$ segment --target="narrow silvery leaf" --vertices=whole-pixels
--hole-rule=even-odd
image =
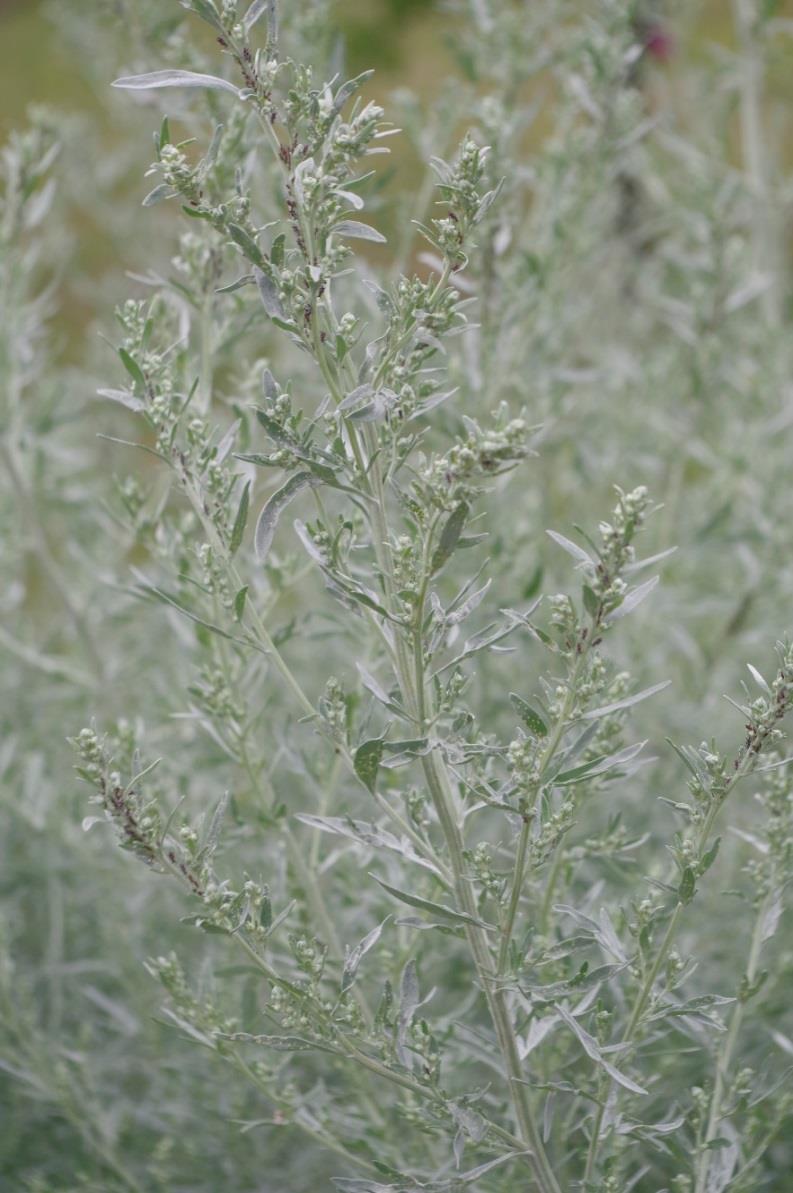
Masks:
[[[750,673],[757,684],[766,695],[772,695],[771,690],[767,682],[759,671],[751,664],[747,663],[747,667]]]
[[[582,720],[593,720],[610,715],[637,704],[646,699],[665,689],[670,685],[671,681],[664,681],[625,698],[608,705],[600,707],[583,714]]]
[[[232,223],[227,226],[229,234],[237,245],[242,249],[246,257],[256,266],[261,266],[264,261],[263,255],[258,245],[252,236],[242,227],[236,224]]]
[[[351,421],[358,422],[374,422],[382,420],[385,416],[387,407],[383,397],[386,391],[382,390],[377,392],[373,395],[372,401],[360,407],[353,411],[347,416]]]
[[[392,701],[388,694],[377,681],[360,663],[356,661],[356,667],[360,675],[365,688],[380,702],[387,707],[392,707]]]
[[[420,1001],[418,981],[415,962],[412,958],[407,963],[403,971],[400,986],[400,1005],[397,1026],[396,1052],[400,1062],[406,1068],[412,1068],[412,1059],[406,1047],[408,1030]]]
[[[440,872],[436,866],[416,853],[407,838],[399,839],[387,830],[363,821],[320,816],[300,813],[295,818],[310,827],[343,837],[374,849],[379,848],[386,848],[441,877]]]
[[[554,783],[560,786],[568,785],[601,775],[631,762],[640,754],[647,742],[643,741],[627,747],[607,757],[599,757],[586,762],[575,768],[558,774],[554,779]]]
[[[270,400],[273,401],[278,397],[280,390],[270,369],[265,367],[262,377],[262,385],[265,396]]]
[[[676,553],[677,547],[673,546],[650,557],[625,565],[622,570],[624,575],[633,574],[665,559]]]
[[[230,793],[226,791],[217,806],[210,822],[203,848],[210,857],[217,847],[223,822],[230,799]]]
[[[333,229],[334,234],[347,237],[365,240],[377,243],[386,243],[386,238],[378,231],[370,226],[355,220],[340,221]]]
[[[203,180],[207,175],[216,161],[224,132],[224,125],[218,124],[215,128],[210,144],[205,155],[200,164],[198,172],[198,177]]]
[[[161,589],[145,582],[145,578],[141,587],[144,592],[170,606],[195,623],[226,639],[233,640],[232,636],[220,627],[199,617],[169,594]]]
[[[271,279],[259,267],[254,267],[254,275],[265,310],[270,317],[284,319],[286,315],[279,296],[277,288]]]
[[[233,526],[230,538],[229,547],[229,551],[232,556],[235,554],[241,544],[247,522],[249,507],[249,501],[251,485],[249,480],[245,485],[243,489],[236,517]]]
[[[439,406],[452,397],[459,391],[459,387],[451,390],[437,393],[417,404],[416,408],[412,414],[407,418],[409,422],[424,416]]]
[[[236,419],[229,427],[218,444],[214,457],[215,462],[220,463],[226,459],[235,443],[241,423],[241,419]]]
[[[373,70],[367,70],[355,78],[344,83],[338,90],[334,99],[333,107],[335,112],[339,112],[344,105],[356,90],[374,74]]]
[[[294,171],[293,182],[296,197],[300,206],[305,207],[306,199],[303,183],[303,175],[306,173],[313,173],[316,167],[313,157],[309,157],[298,164]]]
[[[111,84],[116,88],[141,91],[168,88],[201,88],[227,91],[239,98],[241,94],[240,89],[225,79],[210,75],[190,71],[169,69],[131,76],[120,77]]]
[[[504,1154],[482,1164],[473,1169],[461,1174],[456,1178],[458,1182],[465,1184],[470,1184],[476,1181],[496,1167],[510,1160],[519,1158],[531,1154],[528,1152],[513,1151]]]
[[[389,893],[395,898],[402,902],[427,912],[432,915],[453,923],[466,924],[473,924],[490,930],[492,926],[467,914],[401,890],[372,875],[375,880]]]
[[[295,907],[296,901],[292,899],[274,919],[270,918],[269,923],[261,925],[266,928],[267,936],[273,936],[281,925],[288,919]],[[263,905],[263,910],[265,919],[269,916],[271,917],[271,911],[266,911]]]
[[[343,970],[341,985],[341,992],[346,993],[353,984],[361,961],[364,957],[378,941],[386,924],[391,917],[387,916],[380,924],[370,931],[364,939],[348,953]]]
[[[599,916],[600,924],[600,931],[598,935],[598,939],[604,949],[620,963],[624,963],[627,959],[626,955],[615,929],[607,908],[601,907]]]
[[[635,609],[653,590],[659,582],[659,577],[655,576],[627,594],[619,606],[610,612],[604,619],[604,624],[609,624],[622,618]]]
[[[346,1178],[331,1178],[333,1185],[343,1193],[394,1193],[394,1184],[385,1185],[370,1179]]]
[[[680,1129],[686,1121],[686,1116],[681,1116],[676,1119],[667,1121],[650,1124],[625,1124],[620,1127],[620,1133],[637,1132],[646,1133],[649,1135],[664,1135],[671,1134]]]
[[[783,903],[781,897],[777,896],[766,908],[763,914],[760,926],[760,937],[761,943],[764,943],[773,937],[776,933],[783,909]]]
[[[244,274],[233,282],[222,287],[218,287],[214,292],[218,294],[223,294],[232,293],[247,285],[253,284],[255,280],[252,274]]]
[[[776,1030],[772,1030],[770,1034],[780,1049],[788,1054],[793,1056],[793,1041],[786,1036]]]
[[[166,183],[161,183],[148,193],[142,201],[143,207],[151,207],[164,200],[175,196],[179,193]]]
[[[223,27],[213,6],[209,0],[180,0],[181,6],[189,11],[193,12],[204,20],[220,33],[224,33]]]
[[[614,1081],[633,1093],[645,1095],[647,1091],[608,1062],[603,1055],[596,1041],[573,1017],[561,1003],[556,1009],[559,1015],[575,1034],[586,1054],[608,1074]]]
[[[326,566],[326,559],[322,551],[317,545],[311,537],[304,523],[299,519],[295,519],[293,523],[294,528],[297,535],[309,556],[323,568]]]
[[[144,388],[146,384],[144,375],[139,365],[127,350],[122,347],[118,349],[119,356],[126,370],[137,384]]]
[[[448,517],[443,527],[438,544],[431,561],[431,574],[435,574],[442,569],[453,553],[457,544],[469,513],[469,505],[463,500],[456,507]]]
[[[124,390],[110,389],[100,389],[96,392],[101,396],[118,403],[137,413],[141,412],[145,410],[145,405],[143,401],[128,391]]]
[[[484,195],[475,214],[473,222],[477,224],[482,220],[487,212],[499,196],[504,184],[503,177],[498,183],[496,187]]]
[[[253,2],[243,17],[243,26],[246,33],[249,33],[256,23],[270,10],[273,22],[275,18],[275,0],[255,0]],[[268,15],[268,26],[270,22],[270,15]]]
[[[340,413],[348,414],[352,412],[365,407],[369,403],[373,393],[372,385],[367,384],[363,384],[358,386],[347,395],[339,404],[337,408]]]
[[[481,603],[489,590],[492,583],[492,577],[478,590],[473,593],[456,608],[452,611],[448,611],[445,618],[446,623],[451,626],[461,624]]]
[[[364,208],[364,201],[362,197],[355,193],[347,190],[337,188],[333,194],[342,199],[351,207],[358,211]]]
[[[578,562],[586,565],[589,567],[594,567],[594,562],[586,551],[564,536],[552,530],[548,529],[546,533],[551,538]]]
[[[521,1060],[525,1059],[546,1037],[558,1024],[558,1015],[551,1014],[542,1018],[533,1018],[530,1024],[528,1033],[524,1040],[518,1039],[518,1045],[519,1055]]]
[[[761,773],[774,770],[788,765],[793,761],[793,757],[789,757],[760,767],[755,767],[753,773]]]
[[[293,498],[306,488],[317,483],[312,474],[308,472],[295,473],[276,493],[271,496],[261,511],[256,527],[254,538],[256,554],[261,563],[265,560],[271,546],[280,514]]]

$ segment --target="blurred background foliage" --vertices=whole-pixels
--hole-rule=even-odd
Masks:
[[[112,0],[0,0],[0,139],[24,123],[30,104],[88,116],[100,126],[109,146],[120,136],[108,83],[95,68],[90,35],[99,14],[111,29],[114,19]],[[350,76],[372,67],[376,72],[364,94],[387,107],[394,90],[413,92],[422,103],[431,102],[450,75],[466,71],[451,47],[452,16],[435,0],[337,0],[334,8],[339,37],[339,53]],[[661,102],[674,102],[677,76],[699,60],[717,61],[735,48],[735,28],[730,6],[722,0],[704,0],[686,12],[686,5],[677,0],[663,7],[673,21],[681,14],[685,19],[674,24],[674,38],[663,58],[661,77],[651,81],[651,89],[660,86]],[[123,246],[100,225],[82,225],[79,202],[72,209],[74,233],[79,236],[79,270],[84,284],[125,265]],[[766,61],[765,91],[768,105],[777,112],[793,102],[793,35],[776,39]],[[420,176],[419,159],[406,138],[393,142],[391,163],[383,184],[398,172],[401,192]],[[90,303],[69,289],[69,302],[60,304],[55,323],[71,335],[85,328],[90,319]],[[140,189],[141,143],[137,143],[129,171],[115,192],[118,199],[133,199]],[[766,0],[764,7],[778,22],[793,21],[793,0]],[[781,162],[793,161],[793,142],[777,118],[775,124]],[[527,156],[547,131],[541,114],[526,136]],[[116,4],[118,32],[126,30],[126,12]],[[739,156],[737,118],[732,132],[736,161]],[[79,41],[80,25],[90,32],[88,41]],[[527,90],[527,103],[538,86],[535,80]],[[73,41],[64,36],[64,28],[71,31]]]

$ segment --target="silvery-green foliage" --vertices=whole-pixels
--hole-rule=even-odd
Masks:
[[[7,1166],[27,1187],[444,1189],[735,1190],[773,1188],[789,1167],[784,923],[792,812],[783,719],[793,699],[793,651],[783,642],[785,573],[775,557],[789,532],[773,508],[784,465],[783,416],[761,389],[786,368],[780,276],[769,278],[774,205],[768,166],[748,151],[749,179],[730,166],[719,130],[719,96],[685,121],[654,113],[647,12],[604,0],[581,5],[455,4],[451,29],[461,75],[427,120],[405,94],[397,106],[427,163],[426,180],[389,210],[381,203],[380,158],[396,141],[365,75],[348,81],[324,7],[187,0],[171,9],[130,0],[118,91],[155,119],[155,149],[136,226],[182,212],[166,259],[142,245],[134,295],[116,308],[116,368],[100,384],[104,480],[89,496],[87,427],[68,456],[32,406],[16,400],[9,447],[36,499],[9,529],[62,595],[46,651],[23,632],[3,642],[34,701],[53,701],[47,723],[72,733],[90,804],[56,816],[53,784],[67,785],[64,758],[25,723],[3,755],[9,786],[47,813],[48,943],[43,960],[11,926],[0,983],[3,1070],[31,1094]],[[15,233],[43,187],[49,131],[11,148],[4,210]],[[18,234],[3,241],[14,318],[38,335],[38,278]],[[71,1157],[69,1176],[32,1162],[26,1142],[52,1120]],[[4,341],[10,395],[46,393],[16,334]],[[81,1029],[69,1004],[86,957],[102,979],[77,982],[103,1026]],[[741,51],[762,56],[769,30],[739,6]],[[66,550],[46,494],[73,493]],[[753,110],[740,58],[734,68],[748,137]],[[737,699],[735,717],[712,704],[724,676]],[[31,465],[49,449],[72,476]],[[628,474],[604,520],[607,484]],[[762,665],[739,679],[746,645]],[[160,987],[160,1025],[142,1026]]]

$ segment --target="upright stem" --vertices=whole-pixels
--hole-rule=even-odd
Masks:
[[[529,1159],[540,1193],[562,1193],[546,1157],[540,1134],[533,1120],[525,1086],[520,1083],[521,1069],[516,1040],[504,997],[495,993],[492,987],[492,958],[484,929],[468,924],[466,934],[480,983],[484,991],[506,1067],[511,1097],[523,1139],[533,1149]],[[348,421],[346,428],[355,463],[372,499],[370,513],[373,547],[389,611],[396,608],[396,589],[387,518],[384,478],[380,460],[377,434],[371,426],[364,426],[363,442],[368,458],[364,456],[356,427]],[[452,885],[459,907],[473,920],[479,919],[477,909],[465,872],[463,853],[464,843],[454,811],[454,794],[445,764],[435,750],[422,757],[422,766],[450,856]],[[405,709],[425,728],[426,719],[422,648],[412,649],[402,627],[395,627],[392,658]],[[312,345],[319,368],[337,404],[343,396],[343,388],[319,332],[318,317],[312,320]],[[452,266],[447,259],[426,305],[432,309],[447,285]],[[400,339],[381,363],[371,383],[375,390],[380,385],[391,362],[404,345]],[[311,229],[306,227],[301,213],[300,218],[310,260]],[[423,616],[420,611],[417,621],[419,635]]]
[[[531,1148],[530,1162],[538,1188],[544,1193],[562,1193],[553,1172],[529,1103],[528,1092],[522,1080],[522,1069],[506,993],[494,985],[493,960],[485,929],[470,921],[466,926],[466,936],[480,985],[484,993],[506,1070],[511,1099],[521,1135]],[[463,837],[454,811],[455,796],[443,757],[437,749],[422,757],[423,771],[449,854],[455,894],[459,908],[473,921],[479,920],[479,913],[465,869]],[[414,711],[422,732],[431,714],[431,697],[426,691],[422,642],[423,600],[418,601],[414,622],[413,676],[402,673],[403,660],[400,652],[398,677],[405,701]]]
[[[675,940],[686,905],[679,900],[675,906],[653,962],[646,974],[640,988],[620,1044],[622,1048],[633,1043],[648,1002],[651,997],[657,979]],[[697,841],[697,857],[702,858],[717,816],[737,782],[748,774],[754,764],[754,755],[746,754],[742,762],[726,785],[719,800],[713,801],[702,823]],[[584,1182],[590,1181],[594,1173],[600,1142],[600,1135],[606,1108],[607,1093],[613,1084],[609,1081],[601,1084],[602,1097],[596,1114],[586,1162]]]
[[[530,820],[525,816],[521,826],[514,866],[507,915],[501,938],[497,973],[500,978],[507,970],[510,945],[521,894],[530,834]],[[539,791],[545,773],[558,748],[565,731],[575,700],[578,675],[587,651],[583,650],[577,656],[567,682],[567,689],[563,705],[542,755],[534,795]],[[559,846],[555,855],[551,875],[555,875]],[[543,914],[546,909],[547,897],[543,902]]]
[[[721,1115],[721,1108],[727,1079],[744,1018],[745,1002],[740,996],[734,1006],[727,1031],[717,1057],[715,1078],[706,1130],[701,1144],[702,1150],[699,1156],[694,1193],[706,1193],[711,1153],[707,1148],[716,1137]],[[750,952],[745,973],[746,986],[751,988],[757,977],[763,941],[763,930],[771,899],[770,894],[761,902],[755,921],[751,939]]]
[[[485,930],[474,924],[467,924],[466,935],[480,984],[483,990],[506,1068],[511,1098],[522,1137],[532,1149],[531,1161],[538,1187],[545,1193],[562,1193],[550,1166],[539,1131],[533,1117],[526,1088],[522,1081],[522,1069],[505,991],[494,989],[492,958]],[[465,870],[463,852],[464,844],[453,809],[454,796],[445,765],[436,751],[422,758],[424,773],[449,853],[456,897],[460,909],[473,919],[478,919],[478,911]]]

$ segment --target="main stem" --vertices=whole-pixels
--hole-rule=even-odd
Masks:
[[[494,988],[492,957],[485,930],[473,922],[466,924],[466,938],[494,1027],[506,1069],[511,1099],[521,1135],[531,1148],[530,1162],[538,1188],[544,1193],[562,1193],[552,1170],[528,1100],[528,1092],[522,1081],[522,1069],[505,991]],[[436,749],[422,757],[423,771],[449,854],[455,896],[459,907],[473,921],[479,920],[479,913],[470,884],[465,873],[464,842],[454,809],[455,796],[444,760]],[[407,650],[403,641],[397,652],[398,679],[407,707],[416,718],[423,733],[432,714],[425,683],[422,636],[423,598],[417,604],[413,627],[412,673],[407,668]],[[382,505],[378,502],[380,532],[385,540],[385,517]],[[379,473],[379,460],[375,460],[372,468]],[[383,574],[388,582],[390,568]]]
[[[466,935],[480,984],[484,992],[506,1068],[511,1098],[522,1138],[531,1148],[529,1159],[540,1193],[562,1193],[545,1153],[540,1133],[534,1121],[522,1075],[516,1040],[504,994],[494,991],[492,958],[484,929],[471,922],[466,927]],[[374,552],[389,611],[396,609],[396,588],[386,509],[385,487],[376,431],[368,424],[363,427],[363,445],[354,424],[347,423],[348,440],[358,469],[372,499],[370,513]],[[478,910],[465,874],[464,843],[454,811],[454,795],[446,766],[435,749],[422,758],[422,767],[450,857],[452,886],[459,907],[473,921],[478,919]],[[413,629],[413,642],[408,641],[402,627],[394,626],[392,658],[405,709],[418,721],[420,733],[427,727],[428,711],[426,705],[421,630],[423,619],[423,601],[419,601]],[[337,403],[344,394],[315,322],[313,326],[313,347],[321,372]],[[431,309],[445,288],[452,267],[447,260],[427,304]],[[389,361],[402,344],[398,344],[381,364],[372,381],[375,390],[381,382]],[[332,321],[329,300],[326,296],[326,312]]]

